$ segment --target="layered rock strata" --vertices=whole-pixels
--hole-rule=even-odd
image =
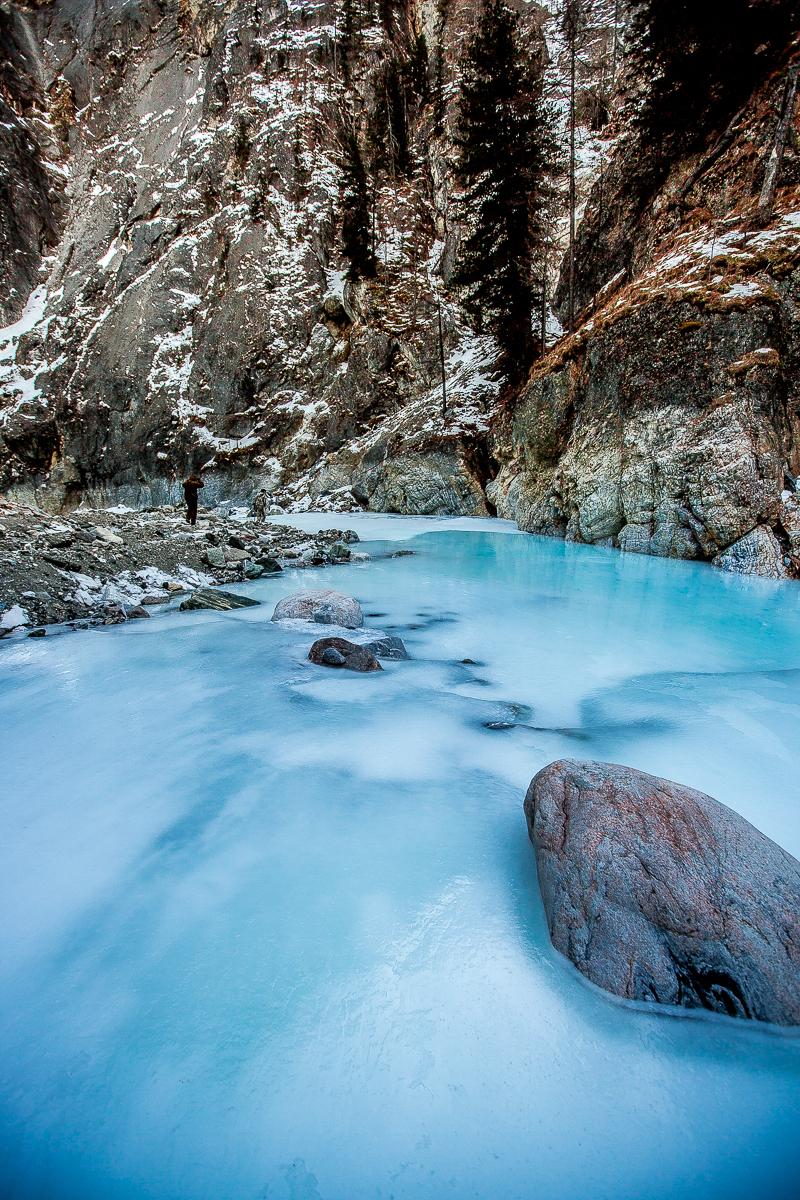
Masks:
[[[579,241],[577,292],[585,306],[577,317],[574,335],[563,337],[535,368],[516,405],[496,427],[491,453],[500,469],[486,489],[499,514],[515,518],[529,531],[633,552],[711,561],[723,568],[779,578],[800,576],[800,508],[794,487],[800,467],[800,324],[800,156],[796,113],[791,147],[785,149],[774,210],[766,226],[756,214],[764,171],[771,154],[787,67],[783,67],[752,96],[725,151],[703,170],[704,154],[720,136],[717,131],[698,155],[676,163],[643,211],[634,205],[635,143],[631,133],[622,134],[608,169],[591,196]]]

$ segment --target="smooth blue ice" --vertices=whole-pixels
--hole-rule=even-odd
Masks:
[[[725,1018],[672,1017],[624,1006],[592,989],[549,946],[522,809],[525,787],[541,765],[565,755],[627,763],[708,791],[800,856],[800,586],[727,576],[706,566],[651,559],[520,535],[504,525],[324,517],[316,525],[347,524],[395,543],[366,543],[373,554],[410,547],[415,555],[261,581],[240,589],[263,601],[262,607],[226,614],[177,612],[123,626],[0,646],[2,769],[0,1048],[3,1200],[679,1200],[786,1200],[800,1196],[800,1043],[797,1038]],[[366,677],[314,667],[304,659],[311,637],[269,622],[277,598],[308,585],[339,587],[359,597],[372,627],[401,634],[414,658]],[[534,728],[485,729],[491,720],[514,720]]]

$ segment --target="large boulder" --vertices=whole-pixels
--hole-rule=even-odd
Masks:
[[[375,656],[369,648],[350,642],[342,638],[330,637],[316,640],[308,653],[309,660],[315,664],[348,669],[361,672],[379,671],[383,669]]]
[[[524,806],[552,942],[591,982],[623,998],[696,1008],[783,1025],[800,1025],[800,863],[730,809],[705,794],[631,768],[606,763],[559,760],[542,769],[530,783]]]
[[[363,613],[359,604],[354,598],[332,589],[305,589],[279,601],[274,610],[272,621],[278,621],[288,619],[300,619],[311,620],[321,624],[332,624],[347,628],[360,628],[364,622]]]

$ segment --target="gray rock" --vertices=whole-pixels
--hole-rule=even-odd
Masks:
[[[318,665],[341,667],[363,673],[383,670],[377,659],[368,648],[337,637],[317,639],[312,646],[308,655],[309,660]]]
[[[363,626],[363,613],[359,604],[354,598],[332,589],[306,589],[278,601],[271,620],[276,621],[287,619],[305,619],[327,624],[334,624],[347,628],[357,628]]]
[[[727,571],[749,575],[757,575],[770,578],[787,578],[789,573],[783,560],[784,554],[780,544],[770,528],[760,524],[713,559],[713,565]]]
[[[393,660],[409,660],[410,656],[407,651],[401,638],[394,636],[387,636],[364,645],[377,657]]]
[[[46,636],[46,631],[44,628],[40,628],[34,630],[27,634],[28,637],[38,638]]]
[[[239,608],[259,605],[260,601],[218,589],[202,588],[195,591],[180,604],[180,611],[200,609],[210,609],[220,611],[227,611]]]
[[[629,768],[607,763],[560,760],[542,769],[530,783],[524,807],[537,864],[539,881],[552,942],[591,982],[621,997],[712,1011],[782,1025],[800,1025],[800,863],[733,811],[701,792]]]
[[[412,550],[404,549],[396,552],[391,555],[394,558],[409,556],[413,555],[414,553]]]
[[[79,572],[81,571],[81,565],[78,559],[63,553],[64,552],[43,552],[41,556],[44,560],[61,569]]]
[[[151,615],[143,605],[138,605],[129,610],[127,615],[129,619],[133,619],[150,618]]]
[[[244,571],[246,578],[253,580],[260,578],[265,573],[265,569],[260,563],[255,563],[246,567]]]
[[[349,561],[351,557],[351,552],[347,546],[342,542],[335,542],[330,549],[330,555],[333,560]]]
[[[224,559],[226,564],[238,564],[246,561],[249,557],[248,552],[228,546],[224,547]]]
[[[236,534],[229,536],[228,545],[238,550],[245,551],[247,548],[244,542]]]
[[[265,573],[278,573],[282,571],[282,567],[277,561],[277,560],[269,556],[261,556],[255,560],[255,565],[262,567]]]
[[[208,546],[203,553],[202,558],[205,563],[215,569],[222,569],[227,565],[223,548],[218,546]]]

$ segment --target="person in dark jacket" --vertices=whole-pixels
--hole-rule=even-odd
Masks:
[[[264,522],[268,504],[268,497],[265,489],[263,487],[253,500],[252,506],[258,523]]]
[[[184,481],[183,486],[185,498],[187,506],[187,520],[193,527],[196,523],[198,507],[198,490],[204,487],[204,483],[197,475],[193,473]]]

